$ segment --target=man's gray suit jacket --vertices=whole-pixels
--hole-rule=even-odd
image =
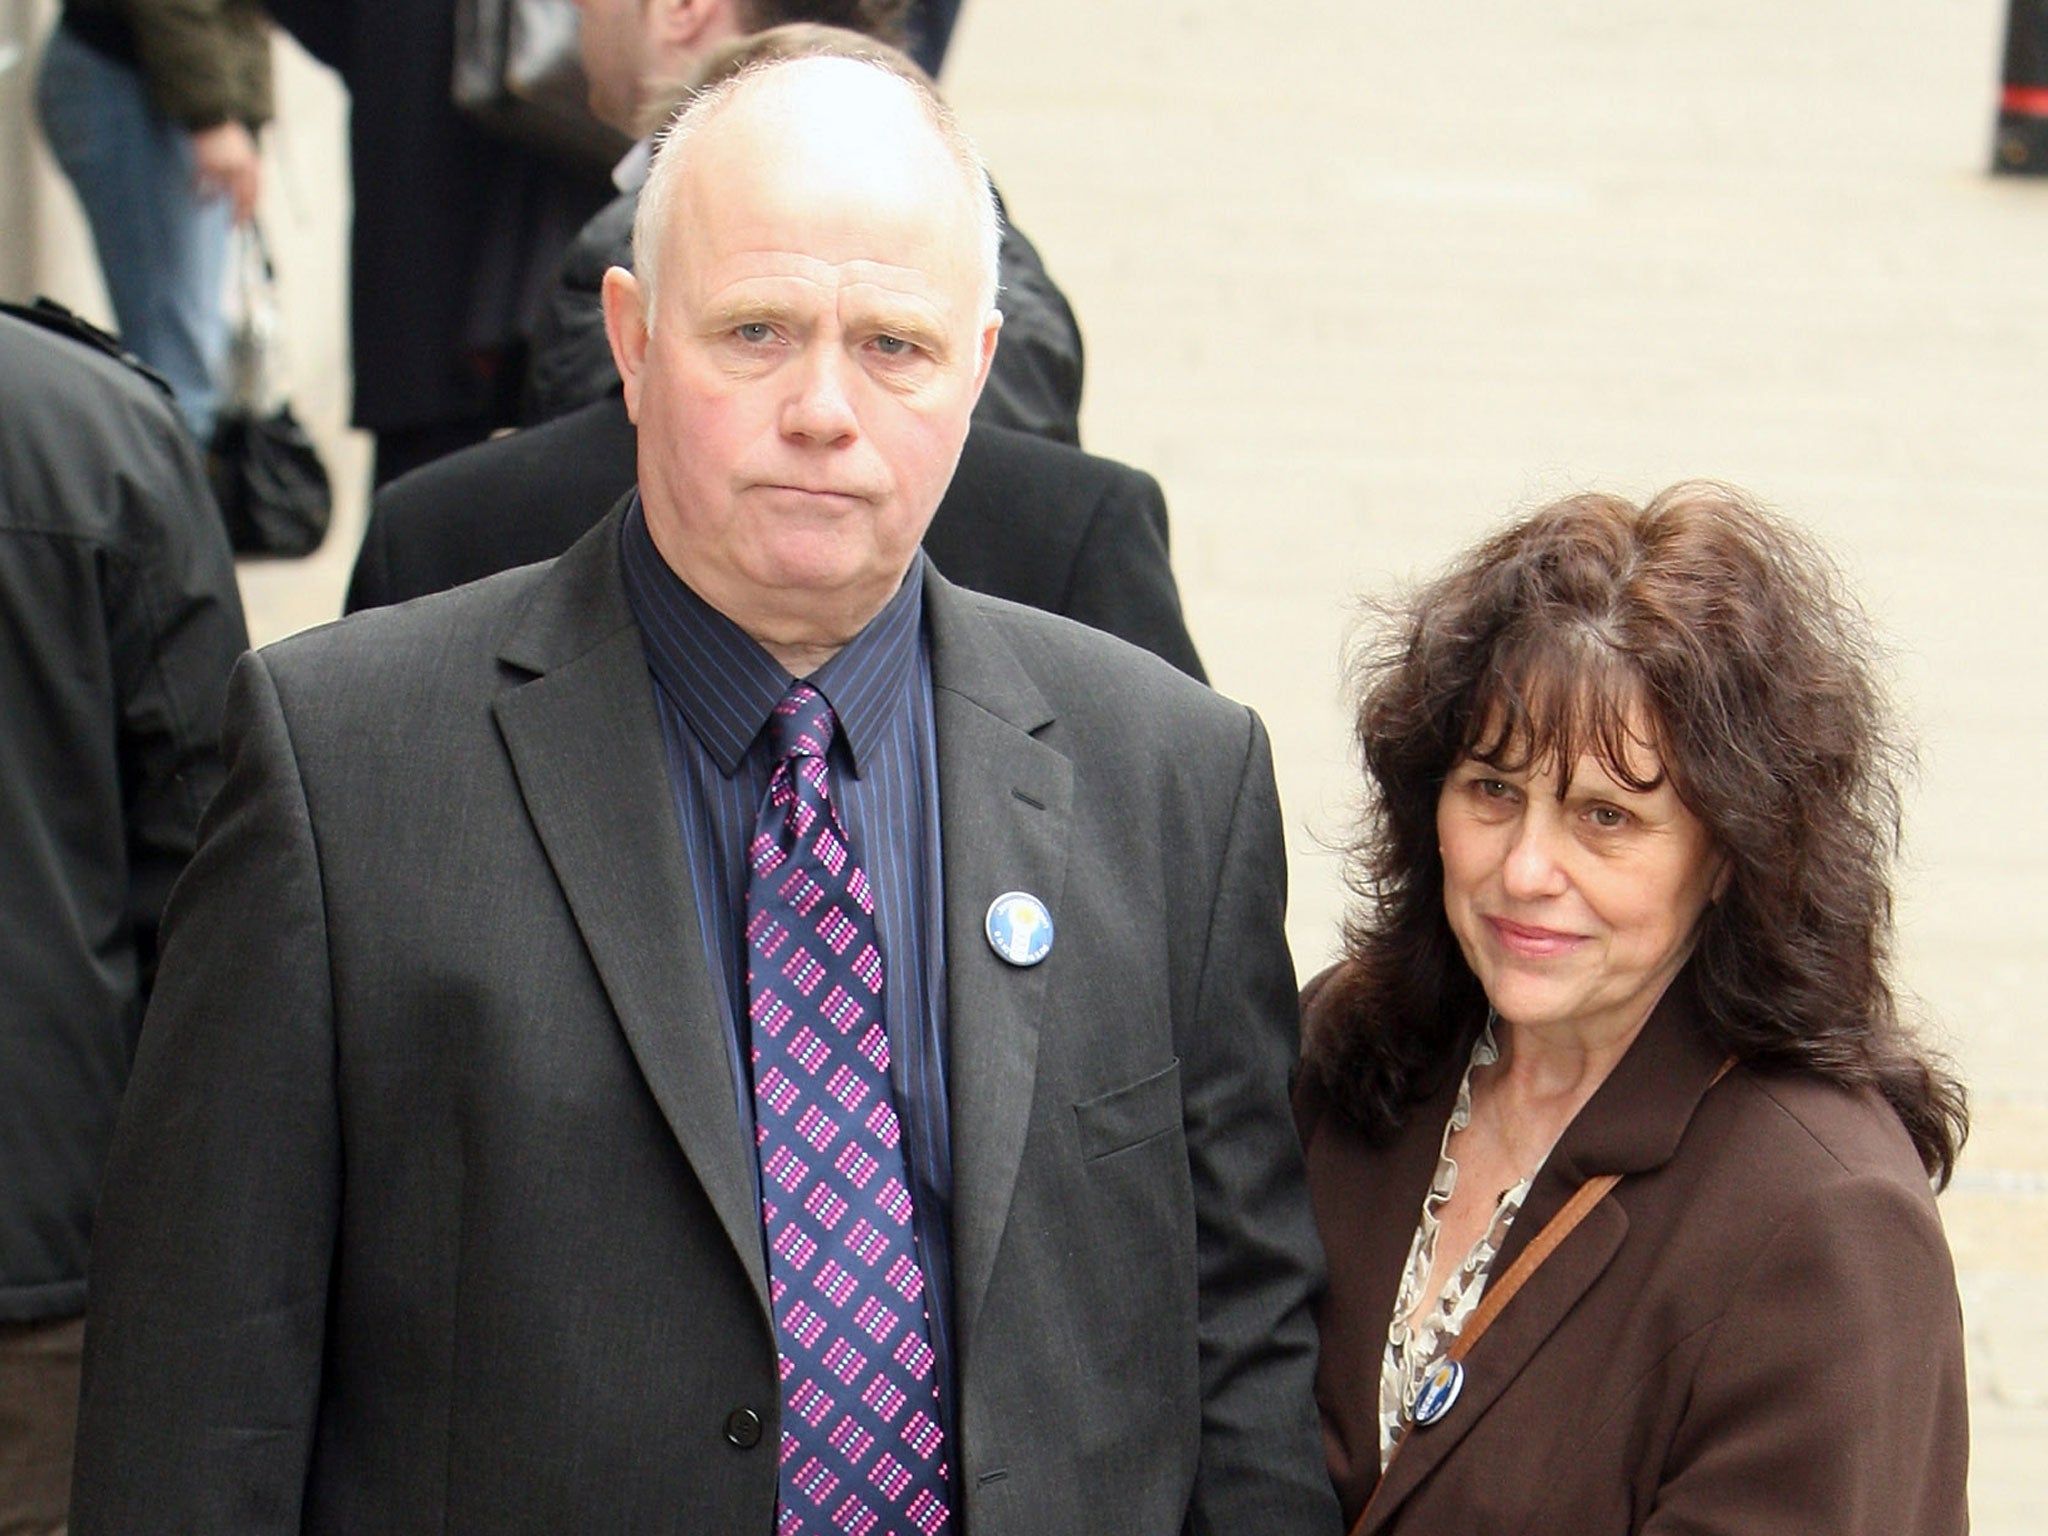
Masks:
[[[79,1536],[209,1533],[759,1533],[772,1530],[780,1401],[758,1214],[638,629],[622,596],[616,513],[560,560],[289,640],[241,664],[227,715],[228,778],[171,912],[165,958],[111,1160],[95,1258],[73,1528]],[[1120,642],[950,585],[927,576],[941,802],[954,1166],[959,1480],[965,1534],[1335,1531],[1312,1396],[1319,1260],[1286,1096],[1295,1047],[1294,983],[1282,936],[1284,862],[1267,742],[1257,718]],[[1051,957],[1027,970],[1000,961],[981,932],[989,900],[1012,888],[1039,894],[1058,925]]]

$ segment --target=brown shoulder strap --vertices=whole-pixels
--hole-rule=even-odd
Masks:
[[[1488,1286],[1479,1306],[1447,1353],[1449,1358],[1462,1361],[1520,1289],[1601,1199],[1621,1181],[1619,1173],[1594,1177],[1583,1184],[1543,1228],[1498,1281]]]
[[[1448,1360],[1461,1361],[1520,1288],[1604,1196],[1620,1181],[1620,1174],[1601,1175],[1584,1183],[1542,1229],[1499,1281],[1489,1284],[1479,1306],[1447,1353]],[[1350,1534],[1360,1536],[1389,1469],[1418,1427],[1412,1424],[1395,1449]]]
[[[1479,1306],[1447,1353],[1447,1359],[1461,1362],[1519,1290],[1603,1198],[1621,1181],[1621,1174],[1605,1174],[1591,1179],[1581,1186],[1528,1245],[1498,1281],[1489,1284]],[[1725,1059],[1707,1086],[1711,1090],[1737,1063],[1733,1055]],[[1352,1536],[1360,1536],[1373,1503],[1371,1497],[1352,1529]],[[1374,1498],[1385,1482],[1385,1469],[1374,1489]],[[1393,1454],[1397,1457],[1409,1436],[1405,1435]]]
[[[1480,1305],[1448,1352],[1449,1359],[1462,1360],[1517,1292],[1603,1197],[1621,1181],[1619,1173],[1594,1177],[1582,1185],[1533,1240],[1496,1284],[1489,1285]],[[1710,1090],[1736,1065],[1734,1056],[1725,1059],[1707,1086]]]

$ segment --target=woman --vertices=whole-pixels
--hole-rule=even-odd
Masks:
[[[1824,558],[1733,490],[1686,483],[1639,508],[1596,494],[1557,503],[1482,545],[1401,613],[1384,649],[1365,660],[1358,726],[1375,801],[1357,851],[1363,906],[1347,927],[1345,960],[1309,987],[1299,1115],[1330,1268],[1319,1391],[1329,1462],[1349,1521],[1366,1532],[1954,1533],[1966,1528],[1963,1342],[1954,1276],[1928,1180],[1946,1181],[1967,1126],[1961,1088],[1917,1050],[1900,1021],[1887,971],[1897,762],[1861,619]]]

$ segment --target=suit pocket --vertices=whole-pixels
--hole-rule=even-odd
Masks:
[[[1074,1105],[1083,1161],[1093,1161],[1138,1144],[1179,1126],[1182,1114],[1177,1057],[1163,1070],[1122,1088]]]

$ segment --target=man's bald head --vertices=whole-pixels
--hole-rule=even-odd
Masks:
[[[1000,226],[992,185],[978,152],[924,75],[905,59],[901,64],[875,52],[765,59],[706,89],[689,102],[665,131],[637,206],[632,248],[647,325],[654,324],[662,253],[673,245],[665,237],[695,161],[720,156],[721,124],[733,117],[752,145],[765,144],[790,168],[839,184],[889,181],[926,198],[933,220],[961,217],[982,269],[980,310],[993,310],[997,293]]]
[[[925,86],[875,60],[806,55],[753,65],[693,101],[657,156],[636,220],[636,274],[614,266],[604,280],[606,323],[638,438],[639,490],[649,532],[662,556],[687,585],[801,677],[848,642],[899,587],[954,469],[996,347],[1001,317],[994,309],[996,226],[988,185],[970,148]],[[665,294],[657,317],[651,296],[657,280]]]

